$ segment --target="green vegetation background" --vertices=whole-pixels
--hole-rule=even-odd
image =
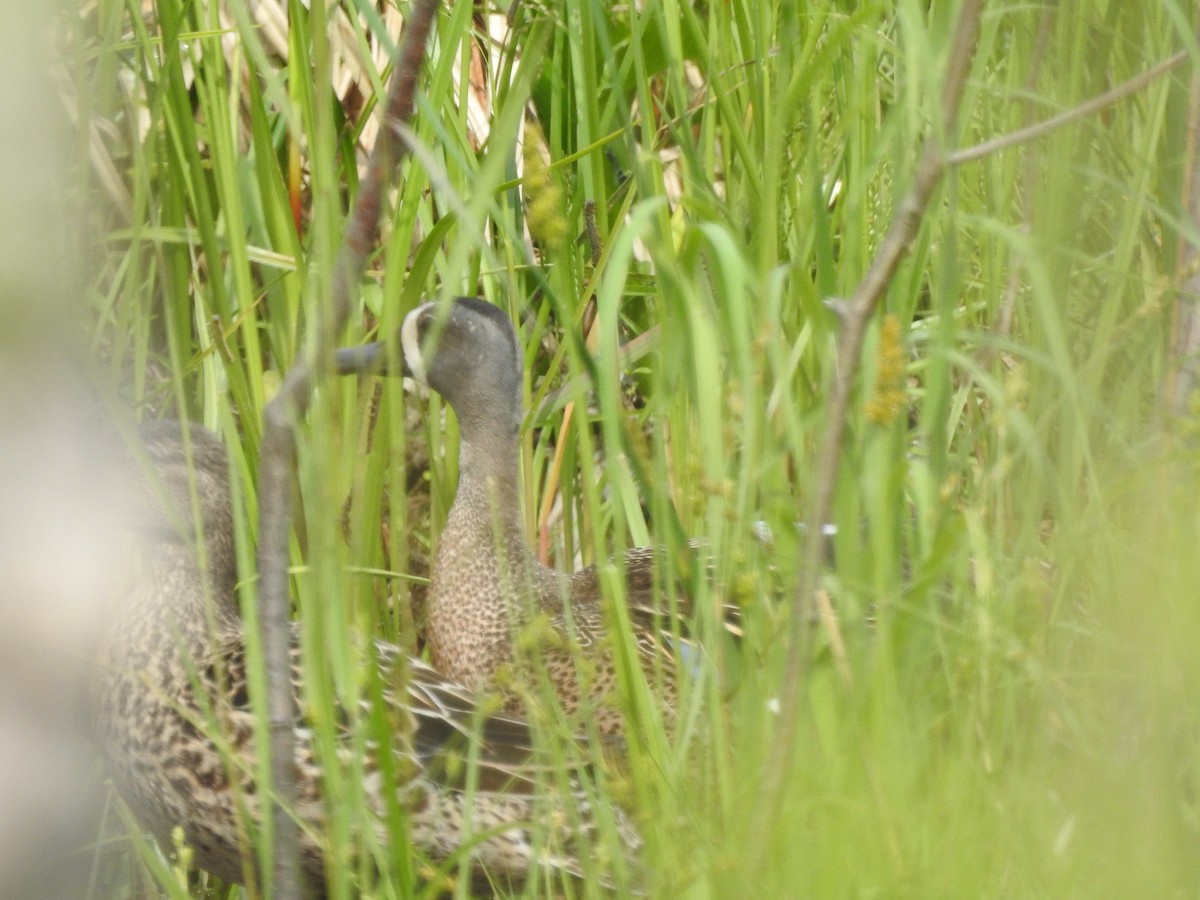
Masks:
[[[942,121],[937,102],[957,3],[716,0],[712,2],[547,0],[500,10],[459,1],[442,7],[415,120],[415,141],[345,343],[391,332],[420,297],[481,294],[521,323],[531,408],[522,433],[529,533],[562,568],[629,546],[707,539],[717,561],[713,585],[696,584],[701,600],[741,603],[746,636],[736,648],[719,638],[710,612],[699,614],[713,662],[685,701],[683,740],[634,747],[629,782],[612,789],[644,822],[648,889],[653,896],[834,897],[1195,896],[1200,889],[1200,568],[1195,413],[1172,420],[1163,401],[1182,240],[1197,240],[1180,204],[1186,165],[1187,66],[1050,135],[951,169],[887,295],[862,360],[837,489],[835,563],[824,582],[837,620],[815,624],[817,652],[803,685],[780,683],[807,501],[833,371],[838,319],[827,300],[851,295],[908,185],[921,138]],[[80,108],[79,159],[93,214],[92,340],[120,394],[144,415],[185,415],[224,433],[236,465],[241,550],[251,572],[260,412],[316,322],[386,71],[382,6],[286,3],[286,53],[271,41],[263,4],[101,0],[82,9],[68,55]],[[311,710],[362,691],[352,636],[369,632],[412,645],[415,579],[454,493],[454,423],[394,383],[347,379],[322,386],[302,439],[293,558],[297,612],[306,624]],[[1070,109],[1195,43],[1195,9],[1173,0],[1018,3],[989,3],[953,147],[966,147]],[[390,850],[354,836],[368,816],[353,765],[330,765],[330,794],[341,798],[329,838],[346,860],[330,884],[334,896],[408,896],[400,835]],[[176,897],[203,896],[208,880],[170,869],[143,843],[127,880]],[[775,700],[799,690],[804,714],[795,747],[773,743]],[[766,760],[783,755],[791,768],[786,793],[766,806],[760,789]],[[511,16],[507,38],[489,42],[484,12]]]

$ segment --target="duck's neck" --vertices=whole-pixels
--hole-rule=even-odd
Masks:
[[[512,630],[527,621],[533,611],[545,605],[545,596],[558,593],[558,575],[537,561],[526,540],[520,514],[519,447],[515,433],[505,440],[496,439],[501,428],[462,429],[457,493],[437,549],[429,595],[430,643],[435,665],[447,675],[477,689],[489,686],[497,669],[511,658]]]

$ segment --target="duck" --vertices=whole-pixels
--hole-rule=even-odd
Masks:
[[[141,470],[129,475],[141,546],[141,575],[120,604],[101,641],[93,701],[97,737],[113,783],[138,823],[167,848],[183,839],[197,866],[230,883],[244,883],[257,877],[245,835],[247,817],[257,822],[263,813],[254,779],[254,718],[248,681],[244,628],[236,600],[237,569],[226,453],[217,434],[195,425],[159,421],[141,427]],[[576,878],[593,868],[582,863],[597,823],[576,771],[570,774],[570,787],[555,794],[542,786],[529,723],[518,716],[497,711],[465,687],[393,645],[376,640],[371,655],[379,669],[389,720],[398,724],[393,748],[398,795],[406,808],[412,846],[434,864],[469,856],[472,880],[522,882],[548,870]],[[309,887],[319,894],[325,882],[323,780],[312,728],[303,713],[299,629],[292,630],[297,800],[303,873]],[[610,812],[622,849],[635,858],[641,843],[636,828],[619,809]],[[377,763],[368,758],[366,784],[381,820],[388,808]],[[472,767],[458,761],[469,757],[479,761]]]
[[[341,373],[403,374],[437,392],[454,409],[459,425],[459,477],[455,497],[437,542],[426,601],[427,621],[426,642],[434,669],[476,691],[500,693],[509,712],[521,713],[531,698],[528,688],[512,682],[546,677],[566,714],[584,712],[600,735],[623,735],[626,720],[618,704],[618,667],[607,639],[599,566],[592,565],[567,574],[541,563],[525,537],[520,512],[519,434],[522,421],[523,353],[512,321],[499,307],[474,297],[459,297],[448,303],[427,302],[408,312],[399,331],[400,360],[391,360],[384,341],[338,350],[336,369]],[[672,720],[677,697],[676,664],[680,649],[696,652],[694,643],[681,648],[679,635],[664,626],[667,604],[655,586],[654,568],[663,555],[658,549],[642,547],[626,551],[621,561],[626,575],[625,591],[640,667],[654,688],[663,719]],[[536,630],[544,632],[529,660],[519,660],[517,650]]]

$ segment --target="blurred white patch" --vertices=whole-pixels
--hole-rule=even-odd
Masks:
[[[0,898],[83,896],[89,858],[81,849],[95,839],[97,787],[83,691],[108,598],[112,596],[122,534],[112,517],[120,501],[113,466],[104,449],[115,444],[109,433],[88,423],[101,420],[85,364],[81,281],[71,262],[84,256],[71,244],[84,217],[65,201],[80,142],[70,132],[63,106],[55,97],[50,76],[50,41],[63,23],[55,6],[0,3],[0,120],[21,125],[0,130],[0,419]]]
[[[1066,853],[1074,833],[1076,824],[1076,817],[1073,815],[1067,819],[1059,830],[1054,840],[1053,849],[1054,854],[1059,857],[1063,857]]]

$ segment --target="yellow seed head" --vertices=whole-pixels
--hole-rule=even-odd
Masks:
[[[892,313],[885,317],[881,330],[877,354],[877,370],[873,396],[865,403],[864,412],[869,420],[880,425],[888,425],[905,409],[906,398],[904,383],[907,362],[902,341],[899,319]]]
[[[548,249],[556,249],[562,245],[568,234],[569,226],[563,211],[564,202],[563,191],[543,157],[546,144],[543,134],[536,123],[528,122],[525,129],[523,150],[524,186],[527,207],[526,214],[530,233]]]

